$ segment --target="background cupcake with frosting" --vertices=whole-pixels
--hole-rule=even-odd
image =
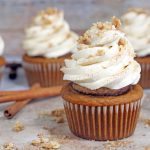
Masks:
[[[64,65],[64,59],[70,57],[71,52],[75,45],[78,37],[74,32],[70,31],[70,28],[68,24],[64,19],[64,14],[62,11],[58,10],[55,8],[48,8],[48,9],[41,11],[34,19],[30,27],[26,29],[25,39],[23,43],[23,47],[26,51],[23,57],[24,67],[27,77],[29,84],[31,85],[37,82],[38,82],[43,86],[52,86],[59,85],[63,84],[62,76],[62,72],[60,72],[60,68]]]
[[[144,9],[140,8],[132,8],[134,9],[129,9],[129,11],[122,16],[123,28],[122,28],[123,30],[126,34],[128,38],[131,42],[135,50],[137,56],[136,60],[141,64],[142,72],[140,83],[144,88],[150,88],[150,16],[148,11]]]
[[[5,64],[5,60],[3,56],[4,46],[4,42],[1,36],[0,39],[0,79],[1,79],[3,72]]]

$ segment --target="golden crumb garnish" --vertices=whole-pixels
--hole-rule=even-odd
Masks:
[[[97,23],[97,27],[98,29],[103,30],[105,28],[104,24],[100,22],[101,23]]]
[[[129,8],[127,13],[130,12],[136,12],[138,14],[149,14],[149,11],[147,9],[139,8]]]
[[[150,127],[150,119],[143,119],[145,127]]]
[[[49,150],[54,149],[59,149],[60,148],[60,144],[58,142],[54,141],[49,141],[51,142],[45,143],[42,144],[42,148]]]
[[[91,38],[88,34],[84,33],[84,35],[79,37],[78,42],[80,44],[86,44],[87,45],[91,43]]]
[[[105,51],[103,50],[98,50],[96,54],[97,56],[101,56],[105,54]]]
[[[39,148],[39,149],[43,148],[42,149],[50,150],[59,149],[60,148],[60,144],[56,141],[49,139],[51,138],[45,137],[42,135],[41,135],[37,137],[39,138],[34,140],[31,142],[32,147],[33,146],[35,146]]]
[[[56,122],[59,123],[64,123],[65,121],[64,117],[62,116],[57,118],[56,117]]]
[[[120,29],[121,25],[121,21],[119,19],[114,16],[112,18],[112,23],[115,27],[116,29]]]
[[[118,45],[121,46],[125,46],[126,42],[125,39],[121,38],[120,38],[118,42]]]
[[[92,24],[98,28],[98,29],[103,30],[111,30],[112,28],[112,24],[109,22],[101,23],[103,22],[99,22]]]
[[[55,8],[47,8],[46,10],[42,10],[39,14],[39,15],[43,15],[42,16],[46,14],[49,15],[57,14],[61,12],[57,9]]]
[[[51,115],[57,117],[59,117],[65,114],[65,113],[64,109],[56,109],[52,111],[51,110]]]
[[[134,143],[131,141],[108,141],[107,143],[103,144],[104,148],[108,150],[114,149],[127,147],[128,145]]]
[[[41,143],[40,139],[35,139],[37,140],[32,140],[31,145],[35,146],[39,146]]]
[[[12,143],[5,143],[2,148],[2,150],[18,150],[18,148]]]
[[[20,131],[24,130],[24,126],[21,122],[17,121],[13,127],[12,130],[16,132],[20,132]]]

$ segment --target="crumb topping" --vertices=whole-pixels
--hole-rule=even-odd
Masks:
[[[24,130],[24,126],[21,122],[17,121],[13,127],[12,130],[16,132],[20,132],[20,131]]]
[[[12,143],[6,143],[1,147],[3,148],[0,148],[2,150],[18,150],[18,148]]]
[[[84,33],[84,35],[79,37],[78,42],[78,43],[82,44],[86,44],[87,45],[91,43],[91,37],[86,33]]]
[[[42,10],[39,14],[40,16],[49,15],[56,15],[60,13],[60,11],[58,9],[54,8],[47,8],[46,10]]]
[[[121,38],[120,39],[118,42],[118,45],[120,46],[122,46],[120,45],[125,46],[126,42],[125,39]]]
[[[88,45],[92,45],[91,42],[92,44],[92,39],[94,39],[97,35],[97,37],[101,37],[104,33],[105,32],[108,30],[116,30],[114,29],[120,30],[121,22],[118,18],[114,17],[112,18],[112,22],[106,22],[104,23],[100,22],[94,23],[92,27],[83,34],[83,36],[80,36],[78,40],[78,43],[81,44]]]
[[[119,19],[114,16],[112,18],[112,23],[115,27],[116,29],[120,29],[121,25],[121,21]]]

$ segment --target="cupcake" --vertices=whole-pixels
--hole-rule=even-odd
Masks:
[[[5,64],[5,60],[3,56],[2,57],[4,48],[4,42],[2,38],[0,36],[0,79],[1,79],[3,72],[3,71]]]
[[[140,78],[140,73],[141,69],[139,64],[134,60],[135,53],[130,43],[123,33],[119,30],[120,22],[117,18],[113,17],[112,23],[110,22],[102,23],[100,22],[96,23],[79,38],[77,45],[77,51],[72,55],[72,59],[65,60],[65,66],[61,69],[64,73],[64,80],[70,81],[62,88],[62,97],[64,101],[64,106],[66,113],[67,118],[70,129],[75,135],[85,139],[94,140],[116,140],[124,138],[131,136],[134,132],[139,114],[141,106],[141,100],[143,93],[141,86],[137,84]]]
[[[138,8],[134,8],[136,9],[131,9],[126,13],[122,16],[122,20],[123,24],[122,30],[126,33],[127,36],[134,48],[137,56],[136,60],[141,64],[142,73],[141,74],[141,79],[139,83],[141,84],[143,88],[150,88],[150,17],[149,13],[145,10]]]
[[[70,57],[70,54],[75,45],[78,36],[73,32],[71,31],[70,30],[68,23],[64,20],[64,16],[63,12],[56,9],[50,8],[47,9],[43,11],[42,11],[34,18],[33,22],[30,27],[26,29],[25,39],[23,43],[23,46],[26,51],[26,52],[23,57],[23,61],[24,67],[29,84],[29,85],[33,85],[35,83],[40,83],[42,87],[61,85],[63,84],[63,75],[61,71],[60,73],[60,69],[64,64],[64,59]]]

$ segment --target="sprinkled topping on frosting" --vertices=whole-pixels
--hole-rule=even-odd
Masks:
[[[119,89],[129,85],[133,85],[138,83],[140,77],[140,73],[141,69],[139,64],[134,60],[135,53],[130,43],[123,33],[119,30],[121,23],[116,17],[112,17],[112,22],[101,23],[103,22],[98,22],[96,23],[80,37],[77,44],[77,48],[76,53],[73,54],[71,60],[65,60],[65,67],[61,68],[64,73],[64,80],[68,80],[73,82],[83,87],[93,90],[98,89],[102,87],[106,87],[112,89]]]
[[[120,29],[121,25],[121,21],[119,19],[114,16],[112,18],[112,23],[115,27],[116,29]]]

